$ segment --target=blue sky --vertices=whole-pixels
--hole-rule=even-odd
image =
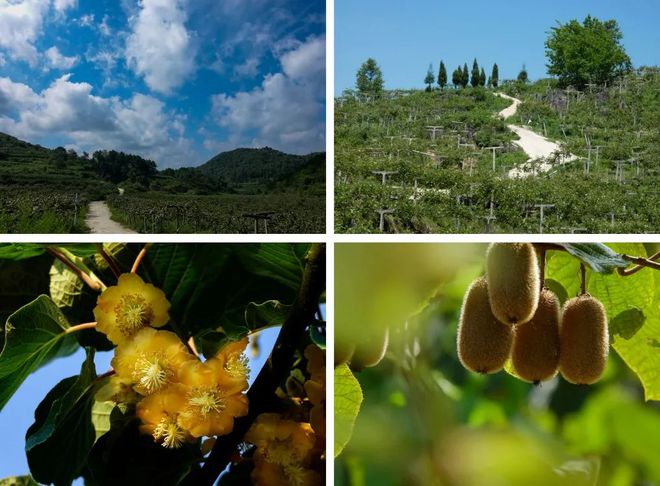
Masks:
[[[80,151],[115,148],[153,158],[161,168],[200,164],[218,152],[243,146],[254,147],[269,146],[295,154],[325,150],[325,0],[0,0],[0,130],[31,142],[53,147],[60,145]]]
[[[424,87],[423,78],[431,62],[435,73],[442,58],[450,74],[457,66],[467,62],[470,69],[474,58],[485,65],[488,75],[494,62],[498,63],[500,79],[514,78],[525,62],[530,78],[535,79],[546,77],[544,43],[546,34],[558,21],[565,22],[574,18],[582,20],[587,14],[603,19],[616,18],[624,35],[623,43],[635,66],[660,64],[660,0],[534,0],[509,0],[502,2],[487,0],[474,0],[467,2],[452,2],[445,0],[416,0],[412,3],[395,0],[335,0],[335,94],[340,94],[345,89],[354,87],[355,74],[361,63],[369,57],[374,57],[381,67],[387,88],[403,88]]]
[[[27,379],[0,413],[0,436],[3,444],[0,465],[0,479],[11,476],[27,474],[29,470],[24,450],[25,434],[30,425],[34,422],[34,410],[50,389],[62,379],[78,374],[86,355],[82,349],[75,354],[69,357],[57,360],[43,367],[31,375]],[[271,351],[279,331],[279,327],[263,330],[259,337],[260,355],[250,361],[250,384],[255,379]],[[110,362],[113,352],[96,353],[95,360],[98,374],[102,373],[110,369]]]

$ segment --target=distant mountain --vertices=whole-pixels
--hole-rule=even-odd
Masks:
[[[154,163],[138,156],[115,151],[97,152],[90,158],[78,156],[75,151],[59,147],[52,149],[29,143],[0,132],[0,186],[30,186],[66,188],[78,187],[84,192],[115,193],[117,185],[135,191],[153,190],[169,193],[214,194],[233,192],[254,193],[259,192],[296,190],[307,191],[324,190],[325,176],[325,153],[316,153],[301,156],[288,154],[267,147],[259,149],[238,149],[218,154],[203,165],[195,168],[167,169],[157,172]]]
[[[271,184],[292,176],[299,170],[324,172],[324,166],[325,154],[316,153],[305,155],[294,155],[284,153],[268,147],[258,149],[242,148],[218,154],[196,169],[202,173],[222,178],[230,184]],[[314,161],[315,166],[311,168],[307,165]]]

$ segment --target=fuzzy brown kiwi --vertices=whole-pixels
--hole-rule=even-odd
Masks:
[[[565,303],[562,313],[560,332],[560,357],[559,368],[562,375],[568,382],[576,384],[592,384],[599,380],[605,370],[609,349],[609,338],[607,316],[604,307],[601,302],[588,294],[584,294],[569,300]]]
[[[548,289],[544,289],[541,293],[536,312],[530,321],[515,328],[511,357],[513,369],[520,378],[526,381],[537,383],[550,379],[556,375],[559,363],[560,351],[559,331],[560,325],[560,308],[559,301],[555,294]]]
[[[481,277],[474,280],[465,295],[461,311],[457,337],[457,347],[459,359],[465,368],[474,372],[483,373],[494,373],[502,369],[510,354],[513,335],[513,327],[501,322],[493,315],[489,301],[488,285],[485,277]]]
[[[539,268],[535,249],[531,243],[492,243],[487,250],[486,263],[486,276],[488,283],[490,302],[493,314],[502,322],[510,324],[521,324],[530,320],[534,314],[539,301],[540,287]]]
[[[360,371],[365,368],[377,366],[385,356],[389,341],[389,328],[373,329],[363,340],[356,344],[354,351],[350,359],[350,368],[354,371]]]

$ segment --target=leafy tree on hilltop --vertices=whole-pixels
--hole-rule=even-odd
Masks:
[[[471,78],[470,82],[473,87],[475,87],[479,86],[480,82],[480,73],[478,64],[476,58],[475,58],[473,62],[472,70],[471,74]]]
[[[435,79],[433,72],[433,68],[432,64],[430,64],[425,77],[424,82],[427,86],[426,91],[429,91],[428,92],[432,91],[432,84],[434,83]]]
[[[452,83],[456,89],[458,86],[462,86],[463,74],[461,69],[460,66],[452,72]]]
[[[521,83],[527,83],[528,81],[528,73],[527,73],[525,65],[523,63],[523,66],[517,77],[517,81]]]
[[[445,89],[444,88],[447,84],[447,73],[446,68],[443,61],[441,59],[439,70],[437,83],[441,89]]]
[[[480,71],[479,80],[479,85],[482,86],[482,87],[486,85],[486,76],[483,66]]]
[[[493,66],[492,70],[491,79],[492,86],[496,88],[498,86],[499,76],[498,67],[496,63]]]
[[[463,88],[467,87],[467,86],[469,82],[469,75],[467,63],[464,63],[464,65],[462,73],[462,79],[461,83]]]
[[[368,96],[379,97],[382,93],[384,85],[381,69],[373,58],[368,58],[361,66],[356,75],[356,89],[361,96]]]
[[[549,62],[547,66],[549,75],[558,75],[560,86],[566,86],[571,85],[579,89],[590,83],[603,84],[631,70],[632,66],[631,61],[621,44],[622,34],[615,20],[601,21],[588,15],[581,24],[576,20],[553,27],[545,43],[546,52]]]

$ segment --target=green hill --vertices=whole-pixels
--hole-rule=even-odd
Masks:
[[[237,192],[248,193],[261,193],[273,191],[309,190],[313,185],[323,192],[325,185],[325,154],[291,155],[269,148],[253,149],[243,148],[220,153],[201,166],[157,171],[155,163],[138,156],[114,151],[95,152],[91,158],[77,156],[75,151],[60,147],[50,149],[23,141],[0,132],[0,185],[13,187],[67,190],[75,187],[77,191],[96,197],[115,192],[116,185],[133,192],[142,192],[148,190],[168,193],[205,195]]]
[[[268,184],[282,179],[291,175],[304,166],[318,154],[300,155],[287,154],[268,147],[258,149],[240,148],[219,154],[197,168],[202,173],[222,178],[231,184]]]

